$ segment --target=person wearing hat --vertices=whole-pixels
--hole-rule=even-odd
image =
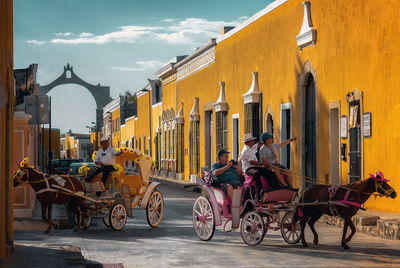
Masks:
[[[276,180],[275,174],[270,170],[264,167],[263,163],[259,162],[256,155],[258,147],[262,145],[260,142],[255,145],[255,140],[258,138],[253,137],[251,133],[245,134],[243,139],[244,145],[243,149],[240,156],[242,167],[246,174],[253,177],[257,190],[258,197],[261,198],[264,190],[263,185],[261,181],[261,176],[265,178],[268,182],[271,187],[275,188],[278,183]]]
[[[264,143],[259,152],[260,158],[263,163],[267,167],[271,165],[277,167],[281,169],[285,169],[287,174],[287,180],[289,184],[292,184],[291,179],[290,171],[285,167],[278,162],[277,155],[277,150],[282,147],[286,146],[297,139],[296,137],[291,138],[280,143],[276,145],[273,141],[273,135],[265,131],[261,136],[261,141]],[[274,170],[275,175],[282,185],[289,186],[283,179],[280,173],[276,170]]]
[[[212,171],[213,175],[217,177],[218,182],[222,183],[222,190],[228,194],[229,198],[233,198],[233,189],[242,184],[241,178],[243,171],[240,165],[236,161],[232,160],[228,161],[230,152],[224,149],[217,151],[217,158],[218,162],[214,163],[212,166]]]
[[[115,157],[119,156],[122,152],[117,152],[117,150],[111,146],[110,145],[109,139],[107,137],[103,136],[100,141],[101,147],[97,152],[94,161],[97,166],[99,166],[99,168],[94,172],[85,180],[89,182],[94,178],[94,176],[99,173],[102,172],[102,181],[104,186],[109,175],[112,171],[115,171],[114,164],[115,166]]]

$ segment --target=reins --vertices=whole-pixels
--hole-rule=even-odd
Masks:
[[[375,198],[378,196],[380,197],[385,196],[387,197],[394,192],[394,189],[383,189],[382,183],[380,183],[376,180],[374,180],[375,184],[375,191],[371,193],[365,192],[351,188],[340,185],[338,186],[340,187],[347,190],[371,196],[372,194]],[[301,174],[293,172],[289,172],[285,169],[275,166],[271,165],[269,168],[274,171],[277,171],[282,174],[295,176],[301,178],[303,178],[305,182],[313,184],[322,184],[328,186],[329,186],[329,184],[322,182],[318,182],[318,179],[311,178]],[[384,192],[383,194],[379,193],[374,193],[379,191],[377,190],[380,189]]]

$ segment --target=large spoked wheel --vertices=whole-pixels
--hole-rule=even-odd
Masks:
[[[76,214],[74,214],[74,221],[75,225],[79,226],[80,231],[81,230],[85,230],[90,226],[92,221],[92,217],[91,216],[87,216],[82,213],[81,212],[81,217],[84,217],[83,224],[81,224],[80,219],[78,222],[78,215]]]
[[[286,242],[290,244],[294,244],[298,243],[301,237],[301,233],[300,222],[298,221],[294,223],[293,220],[294,213],[293,211],[289,211],[283,216],[281,224],[281,233],[283,238]]]
[[[105,226],[110,227],[111,227],[109,215],[106,215],[102,217],[102,220],[105,225]]]
[[[266,232],[265,231],[265,226],[262,217],[257,213],[253,211],[250,211],[245,214],[241,222],[240,228],[241,234],[241,236],[243,240],[247,245],[252,246],[258,245],[263,239]]]
[[[215,220],[211,204],[209,200],[205,196],[201,196],[196,199],[193,208],[193,226],[196,233],[199,238],[204,241],[208,241],[212,238],[215,231]]]
[[[157,190],[154,190],[151,195],[147,205],[146,211],[146,215],[147,221],[150,226],[154,228],[158,226],[161,222],[163,215],[163,213],[164,203],[162,194]]]
[[[117,203],[110,209],[109,220],[110,224],[113,230],[119,231],[122,230],[125,225],[127,221],[127,212],[123,204],[119,203]]]

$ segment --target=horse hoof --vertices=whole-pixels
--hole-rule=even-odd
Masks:
[[[313,243],[316,245],[318,245],[318,239],[314,239]]]
[[[308,247],[308,244],[307,243],[303,243],[303,247]]]
[[[51,231],[48,229],[43,232],[45,233],[49,233]]]
[[[342,247],[345,249],[349,249],[349,246],[346,244],[342,244]]]

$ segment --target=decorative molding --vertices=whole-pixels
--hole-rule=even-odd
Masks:
[[[176,123],[179,124],[184,124],[183,106],[184,105],[182,101],[181,104],[181,108],[176,116]]]
[[[177,76],[177,80],[183,79],[185,77],[215,62],[215,43],[212,43],[212,47],[202,53],[197,55],[194,57],[188,56],[189,61],[182,60],[183,64],[178,67]]]
[[[302,26],[299,33],[296,37],[297,41],[297,45],[299,48],[301,52],[303,48],[304,48],[311,45],[316,43],[317,31],[313,26],[311,15],[311,11],[310,7],[311,5],[310,1],[305,1],[302,3],[304,7],[304,13]]]
[[[228,110],[228,105],[226,100],[225,91],[225,82],[221,81],[220,82],[220,92],[219,97],[216,103],[214,104],[213,104],[215,108],[215,112],[224,112]]]
[[[242,95],[244,99],[244,104],[253,103],[259,103],[260,101],[260,92],[258,80],[258,72],[252,72],[253,80],[250,89],[246,93]]]
[[[200,120],[199,107],[199,99],[198,97],[194,97],[194,101],[195,101],[191,111],[189,115],[190,117],[190,121],[198,121]]]
[[[177,74],[175,73],[169,76],[163,80],[162,79],[162,84],[163,86],[172,82],[176,80],[177,78]]]

